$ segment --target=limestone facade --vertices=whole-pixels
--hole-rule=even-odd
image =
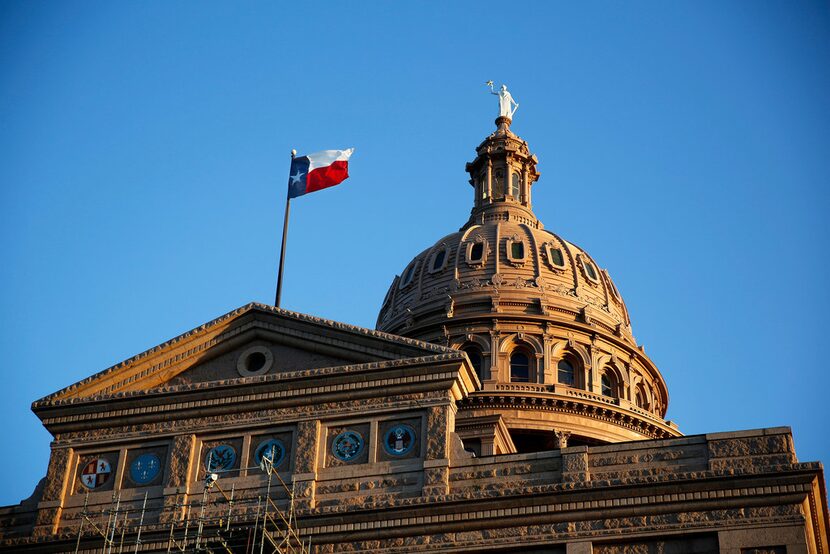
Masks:
[[[239,552],[290,551],[263,541],[264,506],[283,509],[313,552],[515,552],[603,554],[726,552],[732,554],[827,553],[829,524],[823,466],[798,461],[788,427],[684,437],[665,416],[669,395],[662,375],[634,339],[627,309],[609,276],[584,250],[545,230],[532,211],[530,187],[540,177],[527,144],[510,131],[510,121],[501,117],[468,166],[475,197],[469,222],[417,256],[394,281],[380,311],[377,330],[369,330],[259,304],[246,305],[152,349],[35,402],[31,407],[54,437],[47,473],[29,500],[0,509],[0,550],[11,552]]]

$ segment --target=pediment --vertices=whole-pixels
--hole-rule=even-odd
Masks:
[[[263,305],[251,303],[35,402],[32,409],[126,394],[131,395],[196,386],[225,385],[229,383],[252,381],[273,374],[430,356],[452,352],[444,347]]]

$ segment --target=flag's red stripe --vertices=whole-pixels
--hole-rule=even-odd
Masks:
[[[330,165],[312,170],[307,176],[306,189],[306,193],[312,192],[339,184],[348,177],[348,161],[335,161]]]

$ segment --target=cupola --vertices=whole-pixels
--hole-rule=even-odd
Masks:
[[[457,428],[466,446],[482,455],[675,436],[680,435],[675,425],[664,420],[668,404],[668,390],[658,369],[634,338],[627,308],[610,275],[586,251],[545,228],[532,211],[531,188],[539,179],[538,162],[525,141],[511,131],[512,118],[502,115],[496,119],[496,129],[476,149],[476,158],[465,166],[475,193],[470,218],[458,231],[449,234],[415,256],[393,280],[376,321],[379,330],[450,346],[465,351],[480,380],[480,388],[459,404]]]
[[[511,118],[501,116],[496,119],[497,129],[476,148],[477,157],[466,165],[466,170],[470,175],[470,183],[474,189],[474,205],[471,215],[470,223],[482,223],[489,220],[507,217],[518,217],[528,222],[538,222],[531,210],[531,187],[538,180],[540,175],[536,168],[538,160],[530,151],[527,143],[510,130]]]

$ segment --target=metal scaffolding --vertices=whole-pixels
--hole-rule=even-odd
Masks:
[[[176,498],[172,520],[167,537],[167,553],[286,554],[311,554],[311,538],[301,536],[295,509],[295,488],[293,480],[288,484],[281,478],[268,455],[264,455],[258,468],[267,474],[266,494],[251,498],[239,498],[233,484],[228,492],[220,485],[222,471],[206,472],[201,499],[192,501],[186,496]],[[76,554],[82,549],[88,551],[95,537],[100,537],[102,554],[139,553],[142,543],[142,533],[145,529],[148,497],[145,493],[140,511],[124,505],[119,492],[113,494],[110,507],[91,512],[88,504],[89,492],[85,497],[75,547]],[[158,533],[158,524],[154,524],[154,530]],[[275,498],[283,493],[286,498]]]

